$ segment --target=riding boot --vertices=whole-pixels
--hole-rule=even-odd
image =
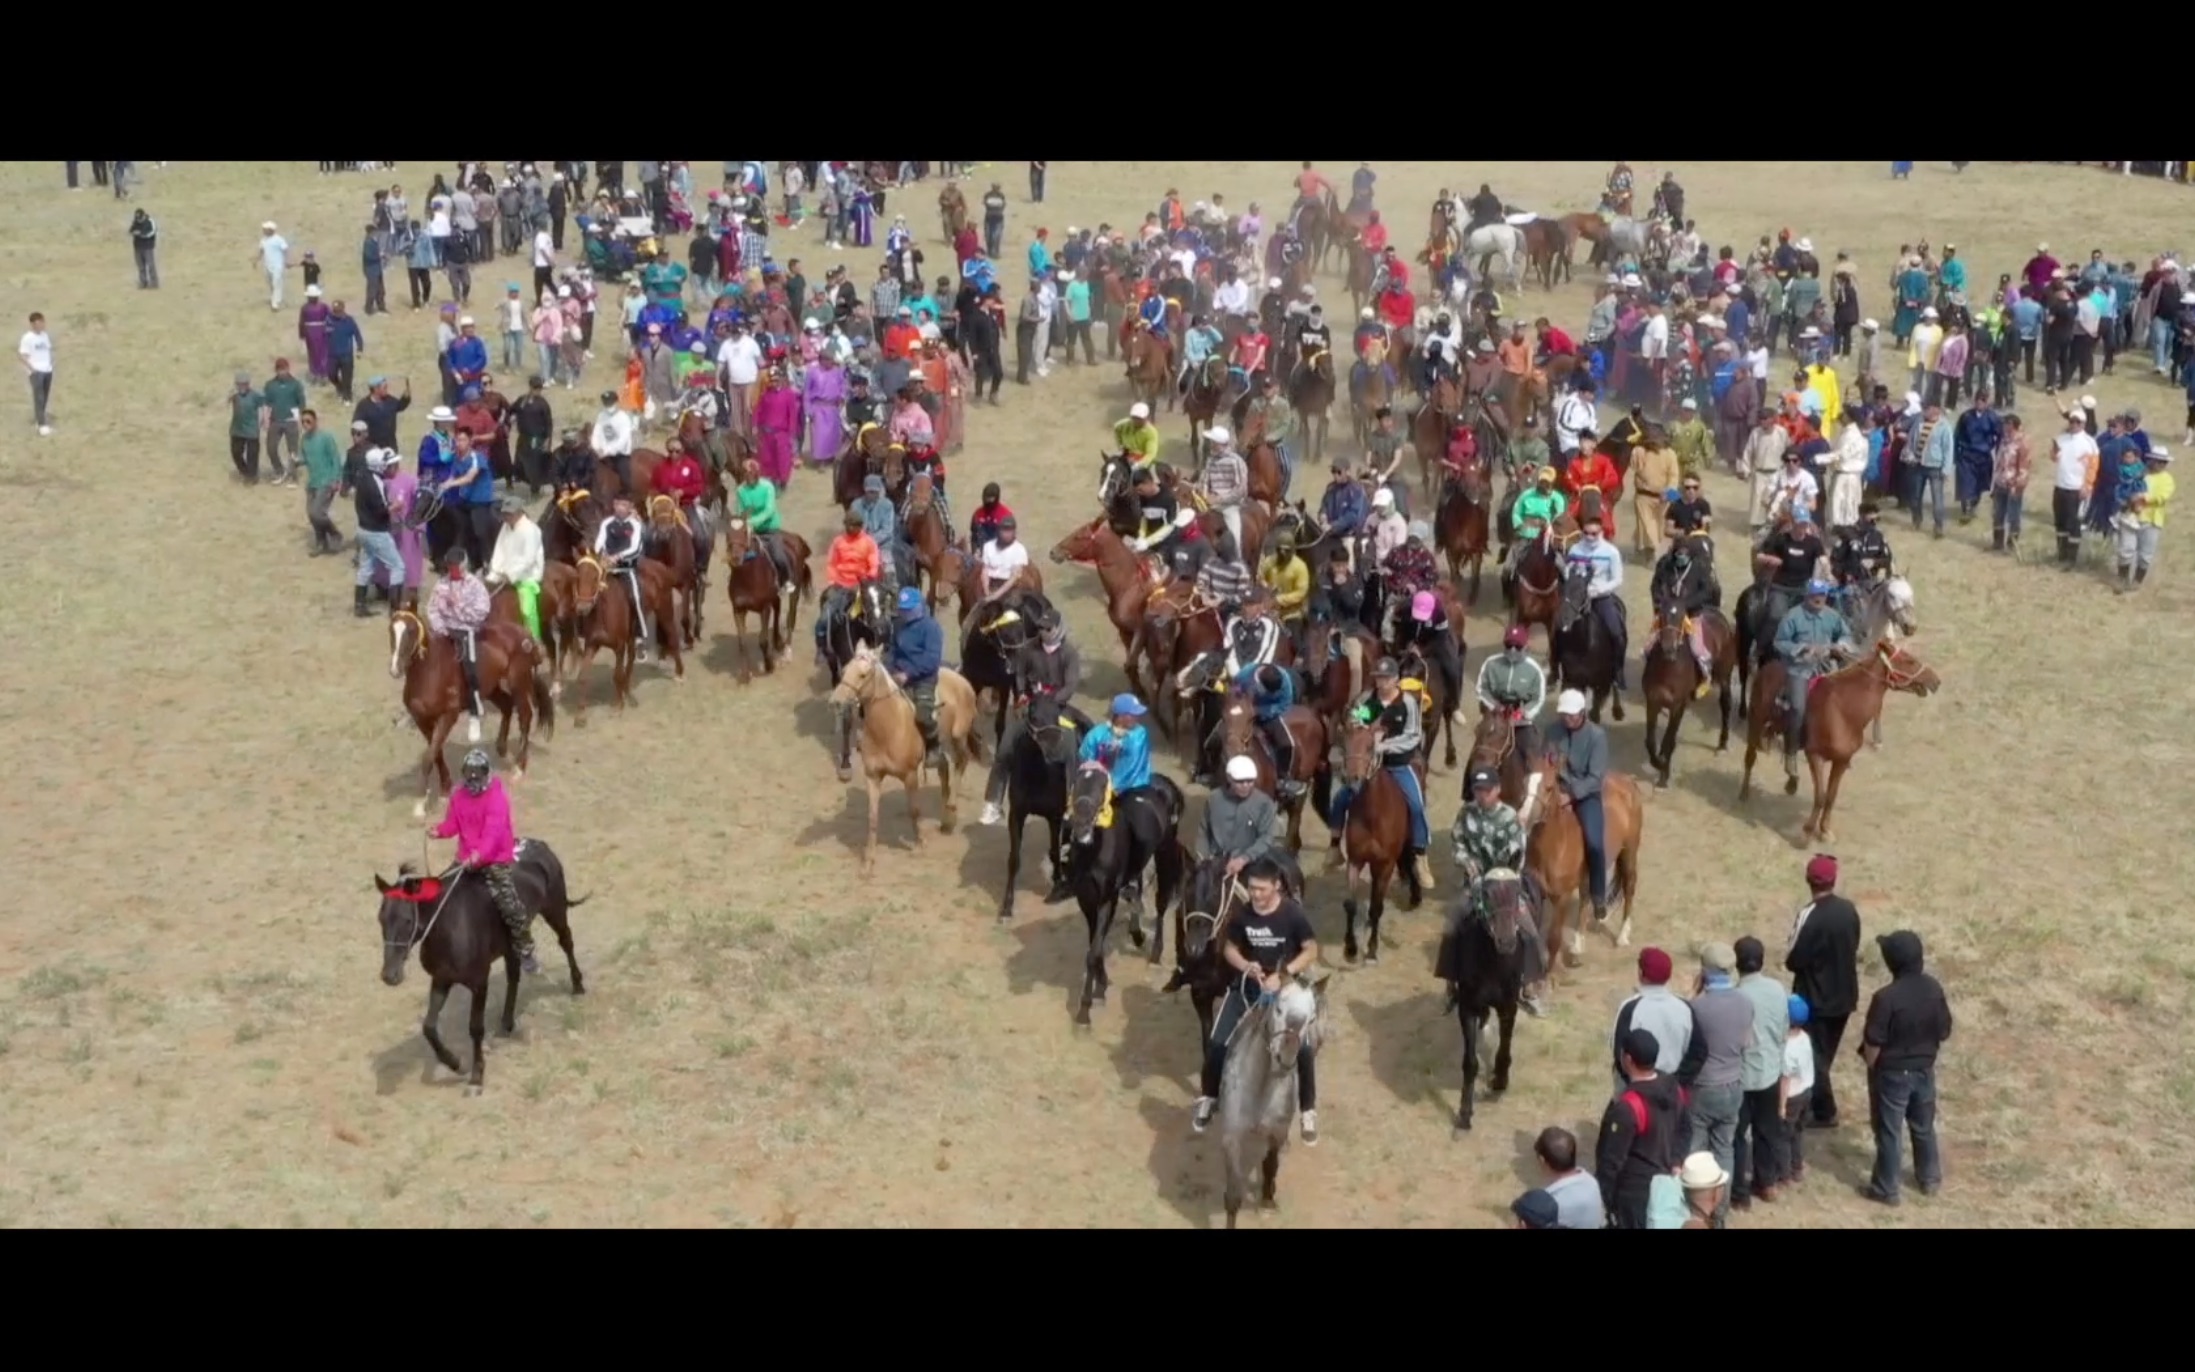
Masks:
[[[372,618],[375,612],[369,607],[368,600],[371,587],[362,585],[354,588],[354,618]]]
[[[938,727],[935,718],[918,718],[918,729],[925,748],[925,765],[935,768],[941,765],[941,757],[939,743]]]
[[[2005,552],[2006,544],[2006,532],[2002,529],[1993,530],[1992,539],[1992,552]]]
[[[1422,889],[1431,890],[1436,886],[1436,880],[1425,851],[1421,850],[1412,850],[1409,855],[1416,882]]]

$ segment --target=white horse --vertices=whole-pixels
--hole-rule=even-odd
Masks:
[[[1298,1094],[1297,1069],[1299,1048],[1317,1049],[1327,976],[1313,984],[1290,981],[1266,1003],[1244,1013],[1226,1050],[1217,1109],[1226,1174],[1224,1197],[1228,1229],[1233,1230],[1248,1194],[1251,1159],[1261,1159],[1261,1207],[1274,1207],[1280,1156],[1297,1116]]]
[[[1492,260],[1498,257],[1503,264],[1504,274],[1512,291],[1522,288],[1523,236],[1518,228],[1509,224],[1484,225],[1468,234],[1463,250],[1467,260],[1478,262],[1481,278],[1492,278]]]

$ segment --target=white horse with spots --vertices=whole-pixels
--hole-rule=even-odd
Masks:
[[[1301,1050],[1317,1051],[1325,988],[1330,978],[1322,978],[1313,985],[1294,980],[1242,1015],[1227,1047],[1216,1110],[1226,1173],[1224,1196],[1228,1229],[1233,1230],[1248,1193],[1251,1160],[1261,1158],[1260,1206],[1270,1208],[1277,1203],[1276,1187],[1280,1156],[1298,1114],[1298,1057]]]

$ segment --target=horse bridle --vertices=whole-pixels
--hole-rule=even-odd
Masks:
[[[391,614],[391,625],[401,621],[406,621],[410,623],[417,636],[414,648],[408,660],[417,661],[427,654],[427,632],[420,616],[410,609],[399,609]]]
[[[384,937],[385,952],[393,953],[401,950],[408,954],[428,937],[454,892],[465,870],[461,866],[452,871],[447,880],[441,883],[441,897],[423,928],[417,914],[419,902],[415,900],[399,901],[407,907],[410,925],[407,937],[401,942]]]

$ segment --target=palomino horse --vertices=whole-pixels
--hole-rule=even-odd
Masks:
[[[1305,436],[1306,460],[1314,464],[1322,462],[1336,388],[1333,360],[1329,349],[1312,347],[1298,362],[1289,382],[1289,400]]]
[[[741,685],[751,682],[752,670],[747,641],[747,620],[750,613],[758,616],[764,674],[774,673],[777,653],[785,652],[789,636],[798,629],[798,605],[812,593],[812,578],[808,563],[810,551],[804,540],[790,533],[777,534],[786,559],[795,573],[793,584],[787,587],[746,517],[735,515],[725,521],[727,592],[731,602]]]
[[[1262,1209],[1277,1206],[1277,1178],[1282,1153],[1298,1114],[1298,1060],[1303,1050],[1317,1051],[1328,975],[1309,985],[1293,980],[1245,1013],[1226,1050],[1215,1114],[1225,1169],[1223,1197],[1229,1231],[1237,1228],[1239,1214],[1248,1198],[1250,1164],[1257,1158],[1261,1177],[1259,1202]]]
[[[707,542],[697,541],[671,495],[656,495],[648,501],[648,556],[671,571],[677,603],[677,619],[685,647],[698,647],[702,623],[702,604],[709,551],[713,550],[713,534]]]
[[[1552,648],[1564,598],[1564,561],[1561,549],[1552,530],[1543,529],[1519,553],[1515,567],[1504,588],[1512,607],[1511,624],[1528,626],[1537,624],[1542,627]]]
[[[1138,400],[1154,408],[1163,396],[1169,410],[1176,408],[1177,395],[1174,379],[1173,348],[1170,341],[1152,333],[1147,325],[1139,320],[1124,325],[1122,347],[1128,381]]]
[[[1141,949],[1147,942],[1141,924],[1141,879],[1146,866],[1155,867],[1158,885],[1154,927],[1162,944],[1164,912],[1172,907],[1183,876],[1183,854],[1177,835],[1186,802],[1177,786],[1163,774],[1154,774],[1150,785],[1131,802],[1119,801],[1103,768],[1094,763],[1082,765],[1069,784],[1066,852],[1069,884],[1087,923],[1084,977],[1075,1012],[1076,1024],[1088,1026],[1092,1005],[1105,1002],[1110,986],[1104,957],[1107,941],[1123,895],[1129,900],[1131,944]],[[1161,952],[1155,942],[1149,958],[1155,963]]]
[[[1189,379],[1189,386],[1183,405],[1190,427],[1190,447],[1193,469],[1201,471],[1206,452],[1205,434],[1227,402],[1227,394],[1231,388],[1229,367],[1224,357],[1212,356]],[[1101,504],[1107,497],[1101,491]]]
[[[598,651],[606,647],[612,651],[614,705],[622,712],[630,698],[632,671],[637,655],[631,605],[624,579],[591,554],[579,559],[573,594],[573,610],[578,629],[578,642],[568,668],[574,680],[591,665]],[[676,680],[684,679],[680,634],[671,617],[675,614],[672,573],[663,564],[643,558],[634,569],[658,648],[673,660]],[[575,726],[584,727],[586,700],[581,692],[575,706]]]
[[[374,879],[381,901],[377,919],[385,948],[380,980],[391,988],[401,985],[414,947],[431,984],[422,1033],[437,1060],[454,1073],[465,1071],[439,1035],[439,1020],[452,986],[465,985],[470,995],[469,1029],[473,1053],[465,1094],[477,1097],[484,1085],[484,1044],[489,975],[497,959],[505,961],[506,992],[499,1032],[514,1035],[522,964],[511,948],[509,931],[484,879],[457,868],[440,878],[420,874],[406,866],[395,883]],[[585,995],[585,983],[577,961],[567,914],[588,898],[571,899],[562,864],[546,843],[530,838],[519,845],[511,875],[522,903],[552,929],[567,960],[572,995]]]
[[[1483,453],[1469,458],[1460,470],[1443,463],[1445,477],[1434,519],[1435,541],[1448,566],[1450,578],[1461,587],[1464,567],[1469,566],[1468,601],[1473,608],[1479,601],[1484,561],[1489,549],[1490,512],[1493,501]]]
[[[898,780],[906,792],[916,847],[922,843],[919,791],[926,766],[926,754],[914,704],[866,644],[855,652],[829,697],[838,714],[836,766],[840,782],[850,779],[855,715],[860,719],[860,747],[868,798],[868,827],[862,867],[865,874],[874,871],[884,779]],[[936,685],[936,719],[940,750],[941,832],[951,834],[958,816],[952,793],[952,768],[983,760],[974,693],[963,678],[950,669],[940,669]]]
[[[1132,691],[1148,699],[1147,691],[1139,676],[1134,649],[1145,624],[1148,603],[1154,591],[1170,579],[1170,574],[1154,559],[1148,561],[1134,552],[1103,515],[1068,535],[1048,553],[1054,565],[1077,563],[1094,567],[1107,600],[1107,617],[1129,654],[1124,665]]]
[[[1649,761],[1657,773],[1656,789],[1668,789],[1679,728],[1705,684],[1718,688],[1722,730],[1715,750],[1718,754],[1728,750],[1733,696],[1731,678],[1737,667],[1736,635],[1730,623],[1718,608],[1708,607],[1699,618],[1699,628],[1713,661],[1713,672],[1703,675],[1685,629],[1686,616],[1680,604],[1666,601],[1657,605],[1655,635],[1643,659],[1641,685],[1646,711],[1645,736]],[[1658,721],[1665,712],[1669,716],[1666,731],[1658,733]]]
[[[1885,638],[1864,660],[1837,672],[1818,676],[1810,682],[1804,722],[1804,748],[1812,783],[1812,806],[1801,839],[1831,841],[1830,821],[1843,777],[1860,748],[1867,724],[1879,716],[1887,694],[1895,690],[1925,698],[1942,688],[1937,672]],[[1740,800],[1750,799],[1754,764],[1766,741],[1782,734],[1785,719],[1782,703],[1786,671],[1779,658],[1764,665],[1754,678],[1748,706],[1748,744]],[[1785,794],[1795,794],[1798,783],[1795,775],[1787,780]]]
[[[1557,786],[1557,762],[1553,755],[1539,761],[1540,789],[1521,817],[1529,830],[1526,865],[1538,882],[1548,915],[1544,925],[1550,957],[1550,984],[1553,979],[1552,952],[1560,946],[1565,966],[1577,967],[1582,949],[1581,935],[1570,923],[1591,893],[1591,869],[1583,832],[1570,801]],[[1614,938],[1617,948],[1629,947],[1643,830],[1643,810],[1636,783],[1627,773],[1609,772],[1604,777],[1602,791],[1603,833],[1609,895],[1622,897],[1623,916]],[[1605,909],[1595,911],[1595,923],[1605,930]]]
[[[1623,668],[1623,646],[1608,629],[1588,597],[1592,568],[1581,561],[1568,567],[1563,578],[1559,612],[1550,648],[1552,667],[1550,685],[1585,691],[1591,699],[1591,718],[1598,724],[1603,708],[1612,701],[1614,719],[1620,723],[1625,717],[1623,694],[1616,686]]]
[[[1487,1092],[1498,1098],[1509,1089],[1514,1024],[1524,988],[1524,927],[1536,918],[1528,884],[1519,873],[1503,869],[1484,873],[1476,889],[1467,888],[1451,902],[1436,964],[1436,975],[1452,987],[1463,1041],[1462,1094],[1454,1128],[1465,1133],[1473,1128],[1482,1042],[1490,1016],[1498,1022],[1499,1036]]]
[[[1421,477],[1421,489],[1427,502],[1433,500],[1436,490],[1436,479],[1452,428],[1463,420],[1465,396],[1461,380],[1444,374],[1431,389],[1411,421],[1409,430],[1413,449],[1418,457]]]
[[[413,815],[423,818],[438,791],[447,796],[452,784],[443,751],[451,730],[470,706],[458,651],[447,639],[429,634],[421,614],[399,608],[389,617],[390,676],[403,682],[402,703],[428,745],[420,761],[422,794]],[[515,776],[525,776],[535,715],[540,713],[546,734],[553,737],[555,715],[547,681],[536,672],[539,647],[523,627],[491,621],[476,634],[476,674],[483,705],[494,705],[502,715],[495,752],[508,758],[511,718],[515,709],[521,729]]]
[[[1353,437],[1359,447],[1366,446],[1375,426],[1377,411],[1391,406],[1400,388],[1400,380],[1392,363],[1383,359],[1377,366],[1361,360],[1352,367],[1349,384]]]
[[[905,500],[907,484],[903,447],[891,442],[888,430],[881,423],[870,422],[849,433],[847,445],[834,462],[832,489],[834,502],[842,509],[862,497],[865,480],[870,475],[881,475],[885,480],[887,497],[897,506]]]
[[[1343,782],[1351,790],[1347,812],[1334,826],[1328,868],[1345,867],[1350,894],[1344,899],[1345,925],[1344,956],[1352,964],[1358,960],[1356,888],[1361,882],[1369,887],[1367,965],[1379,962],[1380,925],[1385,909],[1387,890],[1399,867],[1408,886],[1407,909],[1417,909],[1424,897],[1413,865],[1402,862],[1411,837],[1408,800],[1401,786],[1381,764],[1376,749],[1378,738],[1374,725],[1352,717],[1343,727]],[[1421,792],[1424,784],[1423,767],[1418,767]]]
[[[1253,702],[1239,689],[1230,688],[1223,705],[1221,721],[1221,749],[1222,771],[1226,762],[1237,756],[1249,756],[1258,768],[1258,787],[1270,796],[1279,797],[1278,782],[1286,779],[1306,786],[1321,814],[1331,803],[1330,737],[1326,721],[1313,706],[1298,704],[1291,709],[1283,722],[1293,742],[1290,772],[1284,779],[1278,775],[1271,745],[1257,724]],[[1306,795],[1302,794],[1278,802],[1287,820],[1287,842],[1292,853],[1302,850],[1301,827]]]

